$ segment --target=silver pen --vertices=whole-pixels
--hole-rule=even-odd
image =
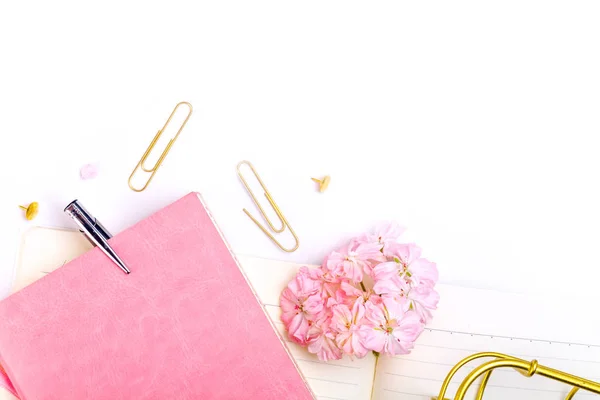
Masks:
[[[112,236],[105,227],[84,208],[78,200],[74,200],[64,209],[65,213],[71,217],[75,222],[79,226],[80,230],[93,245],[100,248],[121,270],[127,274],[131,272],[129,269],[108,243],[108,241]]]

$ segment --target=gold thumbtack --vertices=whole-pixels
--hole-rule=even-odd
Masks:
[[[331,179],[331,177],[327,175],[323,179],[311,178],[313,181],[318,183],[319,185],[319,192],[323,193],[328,187],[330,183]]]
[[[27,220],[32,220],[38,215],[39,209],[39,203],[37,202],[32,202],[28,207],[20,206],[18,206],[26,212],[25,216]]]

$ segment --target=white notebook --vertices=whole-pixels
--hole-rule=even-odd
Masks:
[[[437,396],[441,383],[451,367],[463,358],[476,352],[489,351],[504,353],[528,360],[537,359],[542,364],[600,382],[600,316],[595,310],[598,298],[585,298],[563,297],[559,291],[545,298],[443,285],[438,286],[441,297],[439,308],[410,355],[394,357],[381,356],[377,361],[372,355],[360,360],[345,359],[324,364],[304,349],[286,339],[280,319],[279,294],[301,265],[238,255],[241,265],[277,328],[319,400],[390,400],[395,399],[418,400]],[[20,263],[17,267],[18,287],[23,287],[90,248],[78,232],[38,228],[26,235],[21,247]],[[511,369],[494,372],[484,395],[485,400],[506,399],[517,400],[564,399],[571,387],[540,377],[526,378]],[[451,399],[468,369],[457,375],[447,394]],[[13,399],[9,394],[0,394],[0,400]],[[581,392],[575,398],[590,397],[589,393]]]

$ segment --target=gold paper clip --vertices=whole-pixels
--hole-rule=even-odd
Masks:
[[[131,174],[128,181],[129,186],[133,191],[140,192],[144,191],[148,186],[167,155],[191,116],[193,109],[191,104],[187,102],[180,102],[175,107],[163,127],[159,130],[135,168]],[[176,134],[169,142],[162,154],[152,168],[147,168],[145,165],[148,157],[178,109],[181,105],[185,105],[189,107],[189,112]],[[139,189],[133,186],[132,179],[138,170],[138,169],[151,174],[143,187]]]
[[[287,227],[294,238],[296,243],[294,247],[290,249],[284,248],[268,230],[254,217],[250,214],[248,210],[244,208],[243,210],[254,223],[283,251],[292,253],[299,248],[299,239],[275,202],[272,196],[267,189],[251,163],[248,161],[241,161],[237,166],[237,173],[253,201],[260,211],[263,218],[267,223],[271,230],[276,233],[283,233],[286,227]],[[275,228],[250,188],[242,174],[240,168],[245,163],[251,170],[264,191],[264,194],[277,215],[282,225],[279,229]]]

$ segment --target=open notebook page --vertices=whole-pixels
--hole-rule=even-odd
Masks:
[[[92,248],[91,244],[81,233],[71,230],[52,228],[32,227],[23,234],[18,257],[15,280],[13,287],[13,292],[18,291],[52,271],[79,256]]]
[[[403,399],[410,400],[429,399],[438,394],[441,384],[450,368],[462,359],[474,353],[488,351],[503,353],[529,361],[536,359],[543,365],[596,381],[600,381],[600,318],[594,309],[598,299],[565,297],[558,291],[555,296],[536,297],[485,290],[439,285],[441,301],[433,320],[418,340],[410,355],[393,357],[381,357],[378,363],[373,398],[379,400],[390,400]],[[567,385],[537,376],[528,379],[512,369],[494,371],[486,389],[485,399],[535,400],[540,399],[555,400],[564,399],[571,388]],[[467,366],[456,375],[445,397],[453,398],[459,384],[473,368],[482,362],[474,362],[471,367]],[[590,398],[594,395],[581,391],[574,398]],[[474,391],[468,398],[474,398]]]
[[[592,311],[597,299],[591,297],[565,298],[558,293],[554,296],[537,297],[486,290],[472,289],[439,284],[438,288],[442,299],[433,320],[424,331],[410,355],[393,357],[381,356],[377,362],[372,400],[408,399],[429,399],[436,396],[448,371],[462,359],[474,353],[488,351],[503,353],[528,360],[537,359],[541,364],[596,381],[600,381],[600,317]],[[362,399],[370,384],[371,356],[367,366],[363,366],[364,360],[342,360],[335,363],[322,364],[313,370],[302,362],[310,357],[306,350],[292,345],[293,353],[317,394],[337,398]],[[564,399],[571,387],[537,376],[527,379],[514,370],[502,370],[494,372],[486,390],[486,399],[534,400],[539,399]],[[300,265],[283,262],[247,257],[238,257],[251,282],[280,329],[278,300],[280,292]],[[474,366],[468,367],[458,373],[453,382],[460,382]],[[329,381],[328,387],[315,386],[314,377]],[[447,397],[452,398],[458,386],[457,383],[450,385]],[[344,390],[354,382],[360,394]],[[348,368],[357,365],[358,378]],[[345,365],[345,370],[335,369],[331,365]],[[581,391],[576,397],[592,396]],[[335,394],[319,390],[333,390]]]

